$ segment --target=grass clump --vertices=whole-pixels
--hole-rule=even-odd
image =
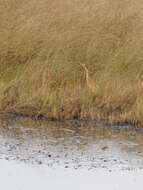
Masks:
[[[141,0],[116,0],[85,0],[84,2],[80,0],[57,0],[53,1],[49,0],[5,0],[0,3],[0,100],[0,112],[14,112],[32,115],[42,114],[54,118],[104,119],[111,122],[142,122],[143,114],[143,44],[143,22],[143,14],[142,12],[143,4]],[[88,70],[88,78],[84,69],[80,64],[84,64]],[[91,82],[95,91],[91,90]]]

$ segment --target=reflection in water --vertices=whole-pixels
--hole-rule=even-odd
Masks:
[[[54,167],[58,165],[61,165],[67,168],[72,167],[76,169],[85,167],[89,169],[99,168],[118,169],[133,169],[142,168],[143,164],[143,135],[141,131],[137,131],[130,127],[104,127],[100,124],[80,123],[76,124],[72,123],[67,123],[47,121],[37,121],[30,119],[26,118],[18,119],[4,118],[0,120],[0,158],[4,158],[8,160],[15,160],[22,161],[27,163],[40,164],[45,164]]]

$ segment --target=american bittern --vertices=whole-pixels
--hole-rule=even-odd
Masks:
[[[95,93],[96,91],[96,82],[92,79],[90,78],[88,69],[87,68],[85,65],[86,64],[81,64],[80,62],[80,64],[83,68],[85,70],[86,80],[87,86],[91,91],[91,92]]]

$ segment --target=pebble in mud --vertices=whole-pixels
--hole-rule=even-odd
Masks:
[[[81,168],[83,166],[80,164],[79,163],[78,168]]]
[[[38,161],[38,164],[41,165],[42,163],[42,161]]]
[[[109,147],[105,146],[100,149],[104,150],[109,149],[107,148]]]
[[[92,164],[91,167],[93,168],[97,168],[97,166]]]

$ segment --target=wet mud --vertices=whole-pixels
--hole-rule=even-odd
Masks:
[[[33,120],[29,118],[20,118],[22,119],[14,118],[0,118],[0,159],[5,159],[9,161],[14,160],[18,162],[23,162],[27,164],[42,165],[46,165],[53,168],[60,166],[68,169],[72,168],[76,169],[80,169],[95,170],[100,168],[104,168],[109,171],[118,170],[132,170],[143,169],[143,132],[135,129],[129,126],[115,126],[109,127],[101,125],[96,123],[91,125],[71,123],[66,123],[49,121]]]

